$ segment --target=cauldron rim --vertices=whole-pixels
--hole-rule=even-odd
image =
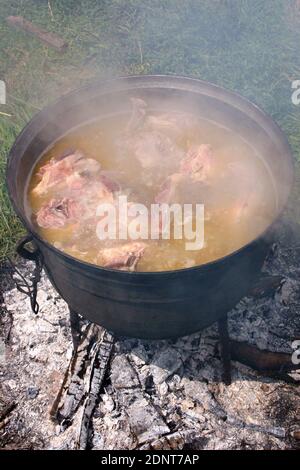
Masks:
[[[134,83],[134,81],[141,82],[148,80],[162,80],[161,87],[164,79],[178,84],[181,80],[184,85],[201,85],[209,88],[213,91],[226,95],[230,98],[239,100],[262,117],[269,127],[273,129],[279,137],[283,145],[286,149],[286,154],[290,161],[292,169],[294,166],[294,160],[292,151],[286,135],[272,117],[257,105],[239,93],[225,88],[210,82],[196,78],[172,74],[155,74],[153,75],[138,75],[120,76],[111,80],[105,79],[94,81],[86,85],[82,86],[62,95],[51,103],[36,113],[24,127],[16,138],[9,152],[6,167],[6,184],[11,203],[15,212],[28,232],[40,243],[60,257],[67,260],[75,266],[79,267],[84,267],[90,271],[99,272],[105,272],[118,275],[122,277],[133,276],[154,276],[173,275],[186,273],[190,273],[194,271],[204,271],[227,262],[240,253],[246,251],[256,244],[268,237],[279,220],[287,205],[289,197],[287,197],[283,205],[267,228],[256,237],[236,250],[215,260],[191,267],[173,270],[155,271],[124,271],[100,266],[80,260],[58,249],[53,245],[45,240],[37,231],[31,228],[26,216],[18,207],[13,196],[10,182],[11,162],[18,145],[22,140],[24,136],[41,116],[45,115],[64,99],[75,97],[78,93],[102,87],[108,86],[108,90],[112,91],[112,86],[125,81]],[[292,170],[289,188],[289,196],[295,179],[294,173]]]

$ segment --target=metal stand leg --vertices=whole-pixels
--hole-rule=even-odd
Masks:
[[[218,321],[218,328],[220,340],[220,351],[221,357],[223,364],[223,380],[226,386],[231,384],[231,361],[230,340],[228,330],[228,321],[227,316],[225,318]]]
[[[71,332],[72,336],[73,344],[74,349],[76,349],[78,345],[80,338],[81,334],[80,327],[80,318],[78,314],[70,308],[69,310],[70,312],[70,318]]]

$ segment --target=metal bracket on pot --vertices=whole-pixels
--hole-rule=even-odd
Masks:
[[[20,240],[17,244],[16,249],[17,253],[23,258],[34,262],[35,266],[33,273],[29,282],[10,259],[10,264],[12,265],[14,274],[13,279],[16,285],[16,288],[21,292],[25,294],[30,298],[31,308],[36,315],[39,311],[39,305],[37,301],[37,289],[38,283],[41,278],[41,273],[43,266],[43,260],[42,255],[39,249],[35,248],[33,251],[28,249],[27,245],[33,242],[33,238],[31,235],[27,235]]]

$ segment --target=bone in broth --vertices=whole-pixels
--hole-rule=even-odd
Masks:
[[[109,268],[135,271],[161,271],[192,267],[218,259],[238,249],[255,238],[267,228],[276,213],[276,199],[271,177],[262,159],[247,142],[225,127],[185,112],[165,112],[151,111],[142,99],[132,98],[133,114],[106,118],[75,129],[56,142],[40,159],[35,167],[28,186],[28,210],[33,222],[41,236],[60,250],[78,259]]]

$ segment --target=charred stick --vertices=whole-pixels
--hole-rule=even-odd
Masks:
[[[81,410],[80,427],[77,440],[77,444],[78,448],[83,449],[87,448],[89,437],[89,429],[90,423],[99,395],[107,369],[114,341],[113,337],[107,332],[97,325],[93,324],[89,324],[81,336],[77,347],[74,351],[62,385],[51,412],[51,416],[60,424],[62,432],[71,425],[78,411]]]
[[[270,435],[272,435],[278,438],[285,438],[286,436],[286,431],[283,427],[269,426],[265,426],[257,424],[251,423],[247,423],[243,421],[237,417],[232,416],[228,416],[226,422],[230,425],[238,429],[244,429],[253,430],[253,432],[258,432]]]
[[[239,342],[231,340],[230,343],[232,359],[245,364],[261,372],[268,371],[281,372],[286,371],[290,371],[299,367],[294,366],[291,361],[291,355],[284,353],[274,352],[263,350],[258,349],[257,347],[243,342]]]
[[[89,363],[90,353],[92,346],[96,340],[99,328],[93,324],[89,324],[83,334],[78,347],[74,351],[68,368],[66,372],[62,387],[59,393],[52,410],[52,417],[60,423],[63,429],[69,426],[72,422],[73,418],[79,407],[83,402],[85,390],[84,389],[84,379]]]
[[[76,386],[72,385],[77,383],[78,391],[80,387],[80,381],[77,376],[81,373],[84,353],[78,351],[78,348],[73,350],[73,354],[65,373],[63,381],[52,407],[50,413],[51,418],[59,423],[64,427],[67,427],[71,423],[77,408],[76,407],[80,393],[77,393],[75,401],[74,390]],[[67,401],[68,406],[65,405]],[[66,410],[68,407],[68,413]],[[65,421],[63,426],[63,421]]]
[[[291,360],[291,356],[285,353],[273,352],[258,349],[257,347],[242,342],[230,341],[232,359],[244,364],[248,366],[262,374],[272,377],[275,379],[282,380],[288,383],[295,384],[299,384],[299,382],[290,375],[291,372],[299,369],[299,365],[294,365]]]
[[[113,346],[114,340],[113,336],[105,330],[104,331],[100,340],[95,346],[94,359],[91,363],[91,372],[90,385],[84,405],[83,410],[81,426],[79,438],[79,449],[86,449],[88,445],[90,430],[90,422],[95,408],[97,404],[109,362]]]
[[[17,407],[17,403],[13,402],[7,404],[1,412],[0,417],[0,422],[4,421],[7,416]]]
[[[291,434],[294,439],[298,441],[300,441],[300,430],[295,430],[297,431],[293,431]]]
[[[36,37],[49,46],[53,47],[61,52],[63,52],[68,46],[67,42],[55,34],[44,30],[25,19],[21,16],[9,16],[6,20],[9,25],[13,26],[31,34]]]

